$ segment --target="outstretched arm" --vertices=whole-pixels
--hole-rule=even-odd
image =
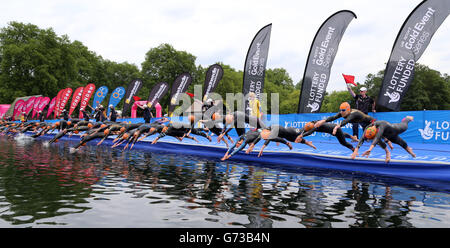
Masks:
[[[351,88],[350,84],[347,84],[347,88],[349,92],[352,96],[354,99],[356,96],[356,95],[352,89]]]

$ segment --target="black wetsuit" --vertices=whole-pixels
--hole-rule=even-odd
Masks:
[[[203,133],[207,131],[203,128],[195,128],[195,123],[192,123],[191,126],[190,130],[191,134],[198,135],[203,137],[208,138],[208,135],[205,133]]]
[[[158,138],[161,138],[167,135],[175,137],[183,137],[190,129],[190,127],[185,127],[184,125],[186,124],[180,123],[169,123],[167,126],[168,128],[166,132],[161,132]],[[175,124],[175,126],[173,125]]]
[[[86,121],[89,121],[91,117],[89,113],[85,110],[82,110],[83,115],[83,119]]]
[[[79,144],[78,144],[73,148],[77,148],[79,147],[85,143],[87,143],[87,142],[97,138],[102,138],[106,136],[103,132],[99,132],[97,133],[96,133],[92,135],[87,136],[82,139]]]
[[[69,116],[67,112],[68,111],[65,111],[61,114],[63,115],[59,115],[63,117],[63,120],[68,121],[69,120]]]
[[[101,108],[96,109],[94,113],[94,117],[97,123],[98,122],[103,122],[107,119],[103,112],[104,112],[105,109],[103,107],[99,107]]]
[[[110,116],[110,121],[112,122],[116,122],[117,118],[117,113],[115,109],[113,109],[115,108],[111,109]]]
[[[222,120],[218,120],[212,121],[214,120],[209,120],[205,122],[203,122],[203,125],[207,128],[213,133],[217,135],[220,135],[223,131],[223,127],[219,127],[221,126],[218,124],[225,122]]]
[[[356,94],[354,98],[356,106],[356,110],[357,109],[367,115],[369,114],[367,113],[372,111],[372,107],[374,103],[374,100],[370,97],[366,95],[366,97],[361,96],[363,95],[357,94]],[[352,127],[353,133],[354,136],[359,137],[359,125],[362,125],[359,123],[352,123]],[[363,129],[364,131],[364,126]]]
[[[358,110],[352,109],[350,114],[346,117],[343,118],[345,119],[341,122],[340,126],[343,127],[348,123],[358,123],[362,126],[363,130],[376,119]],[[326,122],[330,122],[342,117],[341,113],[340,112],[334,116],[331,116],[326,119]]]
[[[256,145],[261,139],[260,132],[258,131],[253,131],[251,130],[247,132],[239,137],[239,140],[230,147],[227,152],[229,152],[233,149],[235,150],[229,155],[232,156],[243,149],[248,144],[254,144]],[[243,140],[243,143],[236,149],[234,149],[236,146],[236,144],[241,140]]]
[[[302,127],[301,129],[292,127],[285,127],[277,125],[275,125],[268,128],[269,129],[273,132],[277,127],[278,129],[278,133],[277,137],[270,137],[270,139],[267,139],[265,143],[263,144],[266,146],[271,142],[279,142],[284,144],[287,145],[287,140],[291,142],[295,142],[296,138],[305,131]],[[303,140],[299,143],[305,143],[305,139],[301,139]]]
[[[387,148],[384,142],[382,142],[382,137],[386,138],[390,141],[394,143],[399,145],[406,150],[408,146],[407,144],[399,135],[407,130],[408,124],[411,120],[407,118],[404,118],[401,123],[395,123],[393,124],[386,121],[376,121],[369,126],[375,126],[378,130],[376,135],[372,142],[372,145],[376,146],[377,142],[383,149]],[[358,144],[358,149],[361,146],[366,139],[367,138],[363,137]]]
[[[151,118],[151,114],[150,109],[149,107],[145,107],[144,110],[144,118],[143,116],[145,123],[150,123]]]
[[[245,123],[249,124],[252,128],[261,129],[265,129],[266,127],[265,125],[260,118],[253,116],[248,115],[248,114],[241,111],[236,111],[232,113],[232,114],[234,118],[234,122],[232,125],[235,129],[239,137],[240,136],[244,134],[245,134]],[[227,134],[233,128],[229,128],[225,130],[225,127],[223,131]]]
[[[315,132],[320,132],[332,134],[333,130],[333,129],[338,125],[330,122],[325,122],[327,123],[323,123],[320,127],[316,128],[314,128],[306,132],[301,136],[305,137],[308,136],[314,133]],[[340,144],[348,148],[353,151],[354,147],[344,139],[347,137],[348,138],[352,137],[348,133],[344,133],[341,128],[338,128],[335,136],[338,140]],[[314,124],[318,121],[313,121]]]
[[[48,111],[44,111],[40,113],[39,114],[39,120],[40,122],[44,122],[47,112]]]

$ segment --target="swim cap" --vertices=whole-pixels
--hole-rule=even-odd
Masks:
[[[193,115],[189,115],[188,119],[190,123],[194,123],[195,121],[195,116]]]
[[[167,131],[169,127],[168,126],[164,126],[162,130],[162,133],[168,132]]]
[[[309,122],[305,124],[304,129],[306,131],[308,131],[314,128],[314,123],[313,122]]]
[[[106,124],[102,124],[100,127],[100,128],[104,128],[108,126]]]
[[[68,125],[70,126],[71,125],[71,121],[68,121],[67,124]]]
[[[260,134],[261,135],[261,139],[262,138],[265,140],[269,139],[271,132],[271,131],[267,129],[263,129],[265,130],[262,130]]]
[[[378,130],[377,129],[375,126],[371,126],[369,127],[365,130],[364,137],[368,139],[373,139],[376,135]]]
[[[232,124],[234,121],[234,116],[230,114],[228,114],[227,116],[226,114],[225,121],[226,119],[226,124]]]
[[[344,108],[346,111],[350,111],[350,107],[351,108],[349,103],[347,102],[343,102],[344,103],[341,103],[340,108],[341,112]]]
[[[217,120],[221,118],[221,115],[218,113],[213,113],[212,118],[212,120]]]
[[[110,131],[109,129],[105,129],[104,132],[105,135],[108,135]]]
[[[93,126],[93,124],[92,123],[88,123],[87,127],[88,125],[88,128],[92,128]]]
[[[120,131],[121,133],[125,132],[126,128],[125,127],[121,127]]]

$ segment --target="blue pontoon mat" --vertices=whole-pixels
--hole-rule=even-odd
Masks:
[[[312,141],[317,148],[316,150],[303,144],[292,143],[293,151],[283,144],[277,146],[275,142],[271,142],[265,149],[262,157],[257,157],[264,140],[258,143],[250,154],[245,154],[245,149],[231,157],[229,161],[242,161],[256,163],[267,163],[287,168],[313,168],[384,176],[400,178],[409,178],[431,180],[435,180],[446,183],[450,183],[450,146],[443,144],[431,144],[409,143],[417,157],[413,158],[399,146],[394,143],[394,148],[391,152],[391,159],[390,163],[385,163],[385,152],[377,146],[373,149],[369,158],[358,157],[354,161],[350,157],[352,151],[336,142],[328,141]],[[151,136],[135,144],[134,149],[142,149],[150,151],[176,153],[220,159],[225,153],[227,149],[222,141],[219,145],[216,141],[217,136],[212,136],[212,143],[202,137],[196,136],[200,143],[185,138],[181,143],[175,138],[166,136],[153,146],[150,142],[157,136]],[[111,136],[101,145],[111,145],[115,136]],[[78,136],[74,135],[70,138],[64,136],[61,140],[80,140]],[[360,150],[360,155],[369,148],[369,144],[364,144]],[[46,139],[53,137],[53,134],[42,137]],[[93,140],[88,143],[95,144],[100,140]],[[115,148],[122,150],[125,144]],[[352,143],[355,147],[358,143]],[[237,137],[232,137],[236,141]]]

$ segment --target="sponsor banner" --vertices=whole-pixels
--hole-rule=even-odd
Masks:
[[[168,111],[169,115],[170,116],[177,105],[178,100],[181,94],[186,92],[188,88],[192,81],[192,76],[188,73],[181,73],[175,80],[172,84],[170,99],[170,103]]]
[[[102,101],[106,98],[106,96],[108,93],[108,87],[106,86],[101,86],[96,92],[94,96],[93,105],[91,106],[95,109],[97,106],[101,105]],[[92,112],[93,114],[95,110],[92,110]]]
[[[24,107],[22,109],[23,113],[24,111],[27,116],[33,108],[34,107],[34,103],[37,98],[38,97],[30,97],[25,103]]]
[[[263,93],[264,85],[264,80],[269,48],[272,23],[262,28],[255,36],[253,40],[250,45],[246,58],[244,68],[243,83],[243,87],[242,92],[245,97],[251,92],[255,93],[257,99],[261,101],[261,93]],[[245,101],[244,108],[247,113],[250,111],[249,102],[246,98]]]
[[[38,106],[37,108],[37,112],[42,111],[43,111],[45,107],[49,104],[50,100],[50,98],[48,97],[43,97],[40,101]]]
[[[70,117],[77,106],[78,104],[81,100],[84,87],[78,87],[73,94],[72,100],[70,106],[69,113],[69,115]]]
[[[323,23],[314,37],[306,63],[302,86],[298,107],[298,113],[315,113],[319,112],[323,101],[330,76],[331,68],[337,53],[338,47],[346,29],[349,24],[356,16],[353,12],[346,10],[342,10],[332,15]]]
[[[160,82],[152,88],[152,89],[147,100],[147,105],[150,109],[157,104],[160,100],[160,99],[164,97],[168,91],[169,87],[168,83],[164,82]]]
[[[54,97],[50,102],[46,118],[48,118],[50,115],[54,110],[56,105],[56,101],[57,97]]]
[[[450,0],[427,0],[422,2],[413,10],[404,23],[400,30],[396,39],[389,59],[386,67],[381,89],[377,99],[377,104],[395,111],[399,110],[403,98],[406,94],[409,87],[413,80],[415,64],[421,56],[429,44],[433,35],[450,13]]]
[[[209,94],[213,92],[219,83],[222,78],[224,73],[223,69],[220,65],[216,64],[214,64],[208,68],[205,79],[203,93],[203,101],[207,100]]]
[[[129,116],[129,113],[128,113],[133,102],[133,96],[135,96],[143,86],[143,81],[140,79],[134,79],[127,87],[127,89],[124,98],[125,100],[124,105],[122,111],[122,116]]]
[[[54,114],[54,119],[56,119],[56,116],[59,115],[59,107],[61,99],[61,95],[62,95],[65,89],[61,89],[58,93],[56,97],[56,101],[54,111],[53,110]]]
[[[32,117],[33,119],[36,114],[38,110],[37,109],[39,105],[40,101],[45,97],[37,97],[34,102],[32,113]]]
[[[65,108],[66,105],[68,101],[72,94],[72,91],[74,91],[70,88],[66,88],[61,96],[60,104],[58,108],[58,115],[60,115]]]
[[[96,87],[93,83],[86,85],[83,90],[82,96],[80,104],[79,118],[83,118],[83,114],[82,111],[85,110],[86,107],[89,103],[89,101],[91,97],[94,92]]]
[[[121,87],[117,87],[112,93],[109,99],[109,103],[107,107],[107,116],[109,116],[110,110],[109,105],[113,105],[113,107],[116,107],[117,105],[121,100],[125,94],[125,88],[120,86]]]
[[[20,117],[21,111],[22,113],[22,108],[25,104],[25,101],[21,99],[17,101],[14,106],[13,117],[16,119],[19,115]]]

